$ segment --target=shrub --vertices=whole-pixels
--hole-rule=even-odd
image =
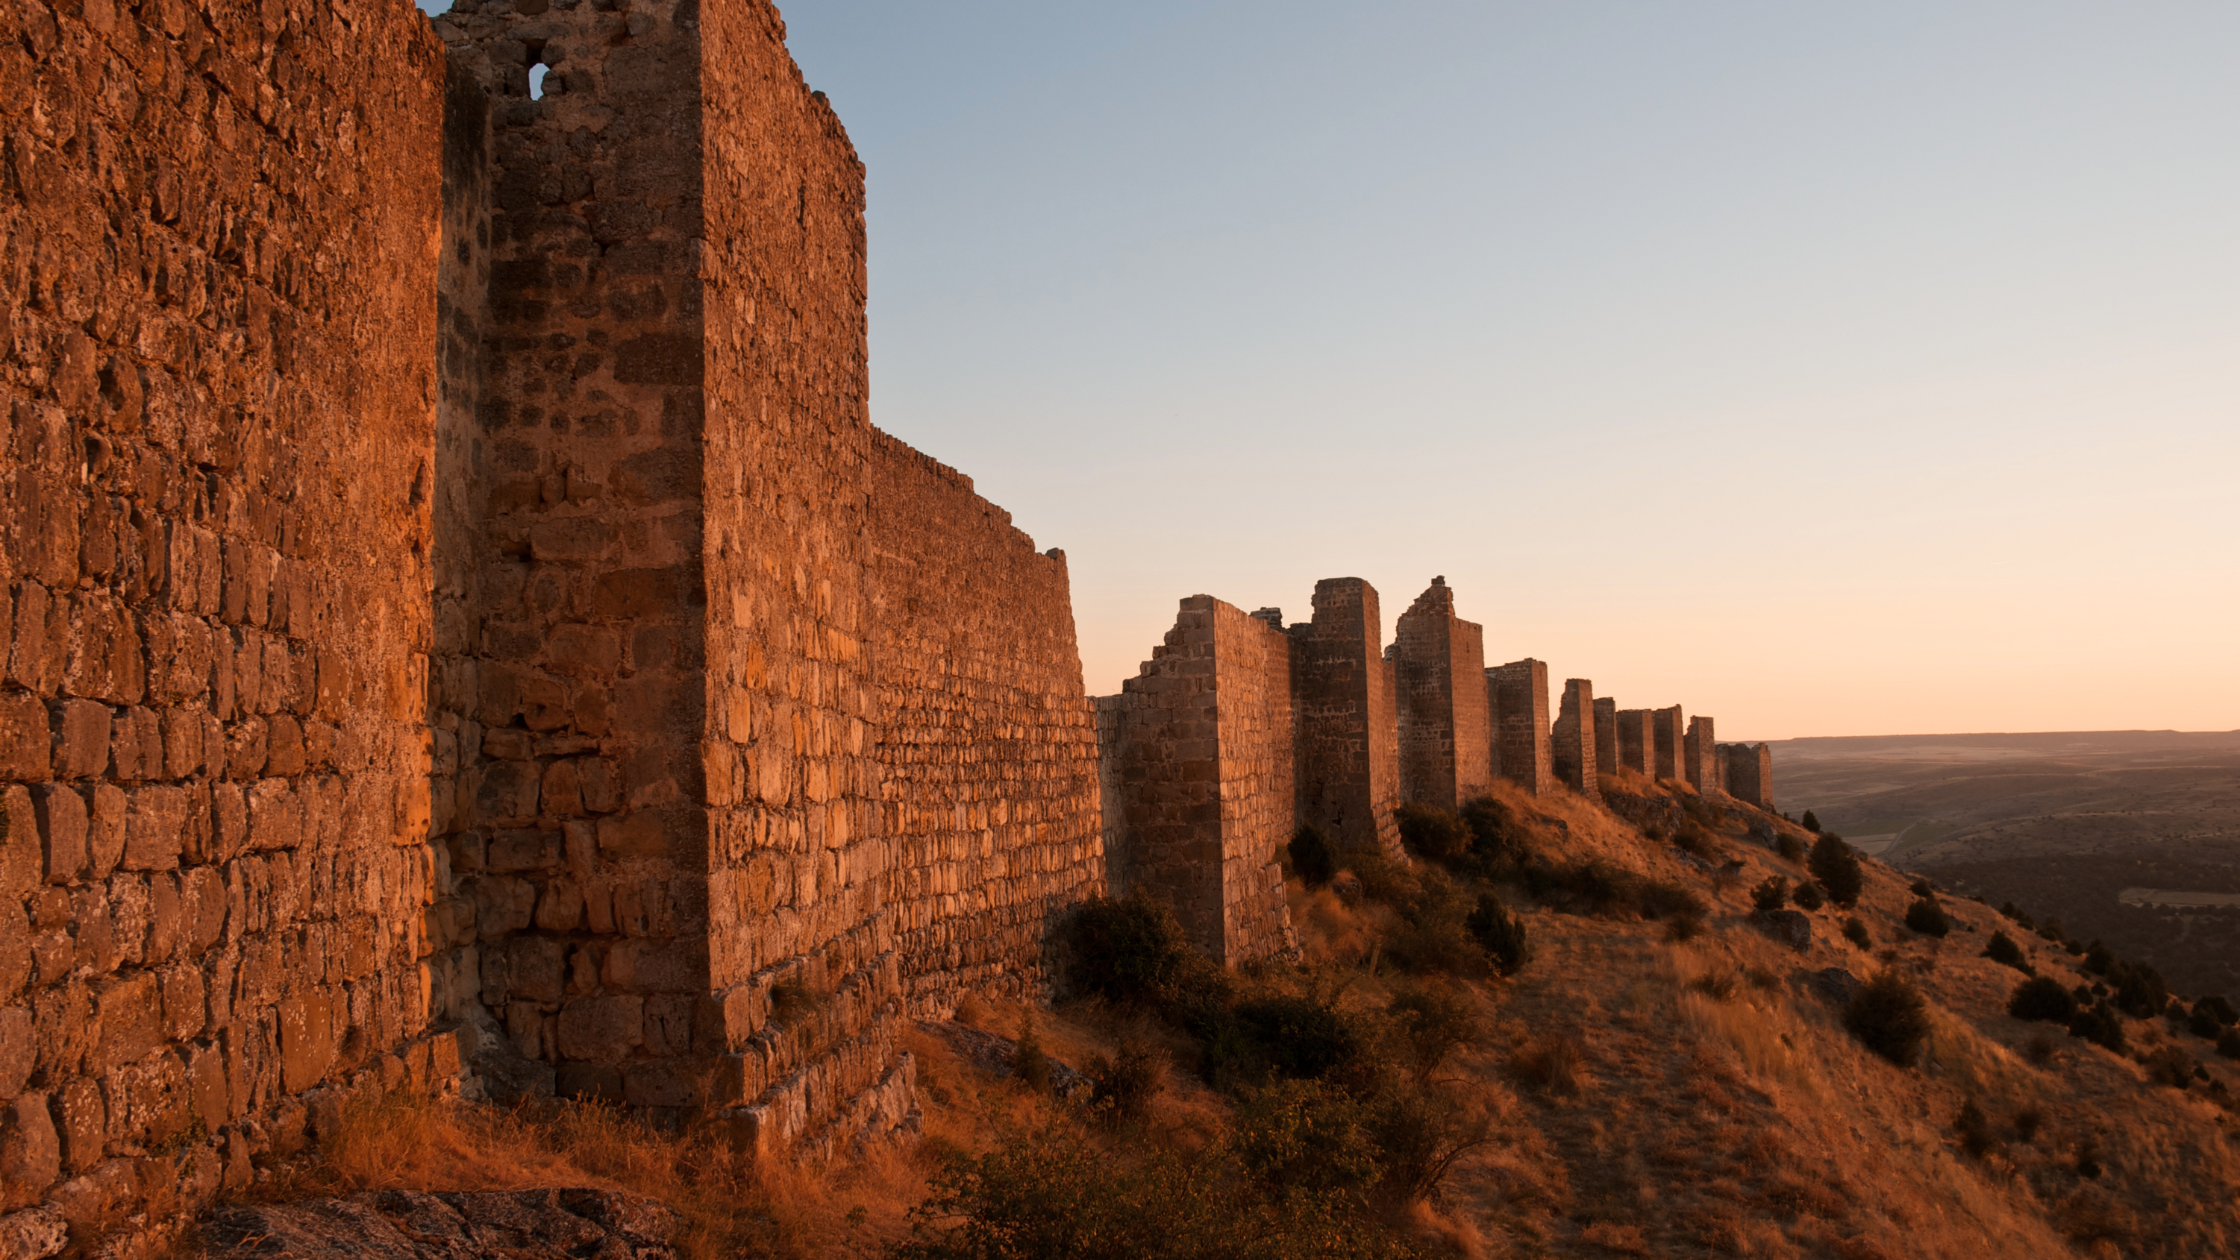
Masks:
[[[2014,1018],[2027,1021],[2045,1021],[2066,1023],[2077,1014],[2078,1004],[2074,996],[2056,980],[2046,977],[2037,977],[2021,982],[2010,998],[2007,1012]]]
[[[1847,908],[1855,906],[1864,889],[1864,877],[1856,853],[1838,837],[1823,833],[1813,846],[1808,861],[1810,872],[1837,905]]]
[[[2206,1014],[2221,1026],[2231,1026],[2240,1023],[2240,1010],[2236,1010],[2233,1004],[2221,995],[2207,995],[2196,1001],[2194,1008],[2196,1014]]]
[[[1909,929],[1920,934],[1940,938],[1950,933],[1950,923],[1939,904],[1932,899],[1925,897],[1914,902],[1908,909],[1904,921]]]
[[[1724,1002],[1731,1000],[1738,988],[1738,980],[1734,972],[1709,972],[1689,982],[1687,988],[1705,995],[1717,1001]]]
[[[1807,850],[1802,840],[1784,831],[1776,837],[1776,850],[1781,859],[1792,864],[1804,862]]]
[[[1212,967],[1191,947],[1172,910],[1139,888],[1123,898],[1093,898],[1075,912],[1066,934],[1070,951],[1069,979],[1076,990],[1117,1002],[1160,1004],[1174,1001],[1191,991],[1219,981],[1218,975],[1208,975]]]
[[[1801,825],[1807,830],[1816,834],[1822,834],[1822,828],[1814,812],[1808,809],[1804,814]]]
[[[2182,1090],[2188,1089],[2198,1065],[2191,1055],[2174,1045],[2166,1045],[2148,1055],[2143,1064],[2151,1082]]]
[[[2034,969],[2018,944],[2002,931],[1996,931],[1981,955],[2009,967],[2031,974]]]
[[[1035,1026],[1033,1011],[1029,1010],[1016,1045],[1012,1065],[1012,1077],[1033,1093],[1046,1094],[1051,1091],[1053,1074],[1051,1062],[1041,1045]]]
[[[2120,961],[2113,951],[2097,939],[2089,944],[2081,969],[2092,975],[2107,976]]]
[[[1713,833],[1693,818],[1684,820],[1676,830],[1673,837],[1676,847],[1689,854],[1708,859],[1721,856],[1722,852]]]
[[[1399,805],[1394,815],[1403,844],[1409,852],[1445,864],[1453,864],[1471,852],[1472,837],[1462,820],[1445,809],[1417,803]]]
[[[1653,920],[1687,917],[1701,919],[1708,907],[1698,895],[1683,886],[1668,881],[1645,879],[1636,884],[1634,899],[1636,909],[1642,918]]]
[[[2125,1013],[2141,1019],[2150,1018],[2164,1010],[2170,997],[2166,983],[2157,970],[2145,963],[2119,962],[2112,967],[2108,977],[2114,984],[2113,1005]]]
[[[2116,1053],[2122,1053],[2127,1045],[2121,1016],[2104,1001],[2088,1007],[2080,1008],[2068,1023],[2070,1034]]]
[[[1140,1119],[1150,1101],[1163,1089],[1165,1081],[1165,1061],[1157,1052],[1138,1046],[1123,1046],[1117,1059],[1099,1055],[1091,1059],[1087,1075],[1091,1086],[1091,1100],[1105,1120],[1115,1123]]]
[[[1513,975],[1529,961],[1531,953],[1529,937],[1522,921],[1504,908],[1498,898],[1491,892],[1482,892],[1465,923],[1466,928],[1503,976]]]
[[[1784,877],[1775,874],[1754,887],[1751,892],[1753,906],[1760,913],[1769,913],[1782,908],[1787,903],[1789,891],[1788,880]]]
[[[1857,917],[1846,917],[1842,930],[1844,936],[1859,948],[1864,950],[1872,948],[1872,939],[1863,923]]]
[[[1993,1148],[1994,1140],[1988,1117],[1973,1099],[1965,1100],[1954,1121],[1954,1130],[1963,1152],[1971,1158],[1981,1158]]]
[[[1308,888],[1318,888],[1329,884],[1337,874],[1338,854],[1328,838],[1318,827],[1307,825],[1298,830],[1287,846],[1293,869]]]
[[[1240,1002],[1234,1011],[1237,1024],[1261,1059],[1278,1074],[1292,1080],[1345,1078],[1352,1084],[1374,1073],[1370,1041],[1356,1019],[1320,997],[1279,995]]]
[[[1379,1184],[1380,1196],[1387,1204],[1406,1204],[1434,1196],[1448,1171],[1460,1156],[1491,1141],[1491,1123],[1481,1116],[1473,1115],[1427,1088],[1401,1085],[1386,1089],[1370,1102],[1366,1119],[1381,1156],[1384,1172]]]
[[[1529,861],[1532,856],[1529,831],[1518,821],[1508,806],[1491,798],[1481,797],[1464,804],[1460,812],[1462,822],[1470,832],[1472,854],[1482,866],[1489,868],[1512,866]]]
[[[1575,1038],[1561,1035],[1540,1038],[1519,1049],[1510,1058],[1507,1069],[1514,1078],[1552,1093],[1575,1094],[1581,1089],[1581,1049]]]
[[[1843,1018],[1845,1027],[1874,1053],[1901,1067],[1909,1065],[1930,1031],[1926,1002],[1912,983],[1896,968],[1886,968],[1859,988],[1848,1003]]]
[[[1791,901],[1801,909],[1808,911],[1817,911],[1826,904],[1826,900],[1818,885],[1809,881],[1799,882],[1791,894]]]
[[[2044,1067],[2052,1062],[2056,1054],[2056,1047],[2054,1042],[2043,1033],[2033,1035],[2024,1047],[2024,1054],[2027,1060],[2035,1066]]]
[[[1933,884],[1925,878],[1917,878],[1910,884],[1910,890],[1917,898],[1932,898],[1937,890]]]
[[[1561,864],[1529,864],[1520,873],[1526,891],[1537,899],[1568,912],[1607,917],[1631,915],[1653,920],[1686,915],[1702,916],[1707,908],[1701,898],[1691,891],[1670,882],[1645,879],[1599,859],[1593,858]]]
[[[2088,1135],[2079,1141],[2075,1152],[2074,1169],[2079,1176],[2088,1179],[2097,1179],[2103,1170],[2100,1160],[2100,1150],[2097,1137]]]
[[[1666,939],[1678,943],[1683,943],[1695,939],[1704,930],[1704,922],[1702,916],[1681,914],[1670,917],[1666,922]]]
[[[2013,1128],[2019,1140],[2025,1143],[2031,1143],[2043,1126],[2043,1113],[2035,1106],[2025,1106],[2015,1112],[2013,1119]]]
[[[1242,1161],[1264,1184],[1319,1196],[1336,1195],[1362,1202],[1382,1175],[1380,1152],[1366,1123],[1363,1105],[1345,1093],[1312,1080],[1276,1082],[1241,1099],[1236,1110],[1235,1148]]]
[[[1399,993],[1387,1008],[1404,1056],[1418,1079],[1426,1079],[1456,1050],[1475,1043],[1480,1033],[1467,1003],[1453,994],[1427,989],[1412,989]]]
[[[2198,1037],[2214,1042],[2224,1027],[2209,1013],[2200,1009],[2198,1005],[2187,1015],[2185,1023],[2187,1031]]]
[[[2219,1036],[2216,1045],[2216,1053],[2221,1057],[2232,1059],[2240,1059],[2240,1029],[2228,1029]]]

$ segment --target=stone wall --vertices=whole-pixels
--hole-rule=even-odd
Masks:
[[[879,438],[872,463],[872,613],[881,717],[877,757],[882,793],[882,829],[892,849],[889,901],[895,908],[908,1003],[914,1015],[946,1016],[963,990],[1034,997],[1044,988],[1043,948],[1056,913],[1104,886],[1096,723],[1083,689],[1064,552],[1040,553],[1004,512],[973,493],[971,480],[890,438]],[[1288,741],[1280,759],[1289,772]]]
[[[1400,847],[1393,811],[1399,803],[1398,709],[1392,666],[1380,652],[1381,618],[1376,590],[1358,577],[1319,580],[1313,596],[1313,619],[1291,626],[1299,820],[1320,827],[1340,849],[1379,849],[1398,856]]]
[[[443,57],[424,20],[401,0],[329,5],[168,0],[139,4],[17,4],[0,12],[0,114],[6,181],[0,192],[0,280],[7,288],[0,358],[0,620],[7,642],[0,714],[0,1209],[50,1201],[81,1229],[98,1232],[132,1209],[161,1220],[249,1180],[251,1156],[304,1142],[307,1113],[332,1114],[333,1086],[359,1075],[427,1082],[453,1071],[453,1042],[427,1038],[422,898],[431,881],[424,688],[432,640],[431,569]]]
[[[1690,719],[1684,742],[1684,769],[1687,781],[1703,792],[1721,788],[1719,762],[1714,731],[1714,718],[1697,716]]]
[[[1484,672],[1482,627],[1455,617],[1452,590],[1437,576],[1426,591],[1398,618],[1392,656],[1395,672],[1401,788],[1404,799],[1452,810],[1486,792],[1491,780],[1491,727],[1485,688],[1477,684]]]
[[[1595,698],[1593,705],[1595,763],[1598,774],[1605,777],[1614,775],[1618,767],[1617,707],[1613,698]]]
[[[1721,757],[1723,785],[1726,791],[1737,799],[1768,812],[1776,812],[1773,793],[1772,762],[1769,744],[1723,744],[1717,746]]]
[[[1653,728],[1653,711],[1645,709],[1616,710],[1618,761],[1620,767],[1648,775],[1654,772],[1655,738]]]
[[[1555,783],[1550,735],[1548,683],[1545,663],[1529,658],[1485,671],[1497,751],[1496,768],[1501,776],[1536,795],[1550,791]]]
[[[1554,771],[1562,781],[1590,800],[1600,800],[1598,783],[1597,704],[1593,696],[1591,680],[1571,679],[1566,682],[1559,714],[1553,728],[1551,743]]]
[[[1292,642],[1265,622],[1208,595],[1182,600],[1176,625],[1119,695],[1098,700],[1107,781],[1106,812],[1114,890],[1142,889],[1172,907],[1190,939],[1216,961],[1231,966],[1294,948],[1277,853],[1292,833],[1297,795],[1293,777]]]
[[[1684,775],[1685,757],[1683,715],[1681,706],[1651,711],[1653,740],[1652,752],[1655,777],[1662,779],[1681,779]]]

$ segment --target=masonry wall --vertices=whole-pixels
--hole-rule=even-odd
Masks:
[[[1296,794],[1293,772],[1292,644],[1283,634],[1226,603],[1201,594],[1182,601],[1175,626],[1120,695],[1098,701],[1107,777],[1106,814],[1115,891],[1142,889],[1172,907],[1191,940],[1217,962],[1233,965],[1293,948],[1276,849],[1290,838]]]
[[[892,849],[888,902],[893,908],[908,1006],[918,1016],[947,1016],[964,990],[1032,997],[1045,986],[1044,945],[1064,908],[1105,888],[1096,720],[1083,690],[1064,553],[1040,553],[1004,512],[973,493],[970,479],[881,434],[870,458],[872,624],[881,718],[877,748],[883,831]],[[1279,766],[1289,773],[1288,726]],[[1288,778],[1279,788],[1288,814]]]
[[[1655,767],[1655,744],[1653,711],[1645,709],[1617,710],[1615,717],[1618,734],[1618,756],[1621,767],[1645,774],[1653,774]]]
[[[1577,792],[1593,800],[1601,799],[1597,779],[1596,706],[1590,680],[1570,679],[1566,683],[1559,713],[1551,734],[1551,756],[1556,776]]]
[[[1682,707],[1676,706],[1651,711],[1653,741],[1651,750],[1655,777],[1667,779],[1679,779],[1685,776],[1685,742]]]
[[[249,1178],[251,1155],[304,1142],[307,1115],[333,1106],[332,1085],[365,1073],[424,1082],[450,1072],[451,1045],[424,1039],[421,894],[431,873],[423,693],[430,641],[431,496],[434,426],[441,51],[411,6],[156,2],[10,6],[0,16],[0,129],[6,136],[0,207],[0,331],[0,622],[7,636],[0,725],[0,1209],[51,1201],[75,1224],[96,1232],[136,1208],[163,1220]]]
[[[1746,803],[1769,812],[1776,812],[1773,794],[1772,761],[1769,744],[1718,744],[1722,760],[1723,784],[1729,794]]]
[[[1378,849],[1396,855],[1401,851],[1393,811],[1399,803],[1398,701],[1391,666],[1380,651],[1381,617],[1375,588],[1357,577],[1319,580],[1313,596],[1312,620],[1291,626],[1294,707],[1296,716],[1297,818],[1322,829],[1340,849]]]
[[[1502,777],[1536,795],[1551,791],[1555,781],[1550,735],[1549,698],[1545,663],[1529,658],[1484,671],[1498,752],[1497,767]]]
[[[1430,586],[1397,621],[1393,656],[1402,798],[1452,810],[1486,792],[1492,776],[1491,727],[1486,690],[1478,684],[1484,673],[1482,626],[1456,617],[1452,592],[1441,578],[1434,578]]]
[[[1617,709],[1614,699],[1603,697],[1593,701],[1593,717],[1595,748],[1595,763],[1598,774],[1602,776],[1615,775],[1619,763]]]
[[[1700,790],[1712,790],[1721,787],[1714,721],[1711,717],[1697,716],[1691,719],[1684,740],[1684,770],[1687,780]]]

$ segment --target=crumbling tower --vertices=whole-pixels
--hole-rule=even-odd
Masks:
[[[1294,948],[1277,852],[1291,837],[1294,811],[1291,642],[1266,621],[1207,595],[1182,600],[1176,624],[1122,693],[1097,701],[1108,786],[1106,813],[1107,854],[1113,889],[1143,889],[1174,909],[1186,933],[1212,960],[1233,966]]]
[[[1605,777],[1615,775],[1619,762],[1617,708],[1614,699],[1602,697],[1594,699],[1593,708],[1595,762],[1598,775]]]
[[[1619,766],[1646,775],[1652,774],[1655,767],[1654,711],[1645,709],[1624,709],[1615,712]]]
[[[1484,672],[1482,627],[1455,616],[1452,590],[1437,576],[1427,590],[1397,619],[1394,652],[1402,797],[1452,810],[1485,792],[1491,777],[1491,731],[1486,688],[1478,684]]]
[[[1769,812],[1775,812],[1770,746],[1763,743],[1754,744],[1739,743],[1719,745],[1725,790],[1739,800]]]
[[[1555,773],[1562,781],[1590,800],[1599,800],[1597,731],[1594,718],[1597,711],[1590,680],[1570,679],[1566,683],[1559,713],[1552,732],[1552,760]]]
[[[1682,706],[1675,705],[1669,708],[1652,710],[1654,776],[1661,779],[1680,779],[1685,777],[1685,737]]]
[[[1359,577],[1319,580],[1313,593],[1313,621],[1292,625],[1297,752],[1298,818],[1323,830],[1340,849],[1380,849],[1397,855],[1400,846],[1393,814],[1400,795],[1397,705],[1391,665],[1380,653],[1381,621],[1376,590]]]
[[[1550,737],[1548,682],[1545,662],[1529,658],[1486,670],[1485,675],[1496,735],[1497,771],[1503,777],[1535,795],[1549,791],[1555,782]]]
[[[1714,733],[1714,719],[1699,715],[1690,720],[1684,743],[1684,769],[1687,780],[1700,791],[1710,791],[1720,787],[1720,765]]]

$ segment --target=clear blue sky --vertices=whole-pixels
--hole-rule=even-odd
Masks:
[[[1955,730],[2240,726],[2240,5],[2221,3],[1421,3],[1082,4],[796,0],[785,9],[792,53],[843,118],[869,169],[873,420],[973,477],[1042,544],[1068,550],[1089,690],[1115,691],[1193,592],[1303,616],[1316,577],[1359,574],[1379,586],[1389,622],[1436,573],[1445,575],[1497,661],[1535,655],[1630,705],[1686,703],[1733,737]]]

